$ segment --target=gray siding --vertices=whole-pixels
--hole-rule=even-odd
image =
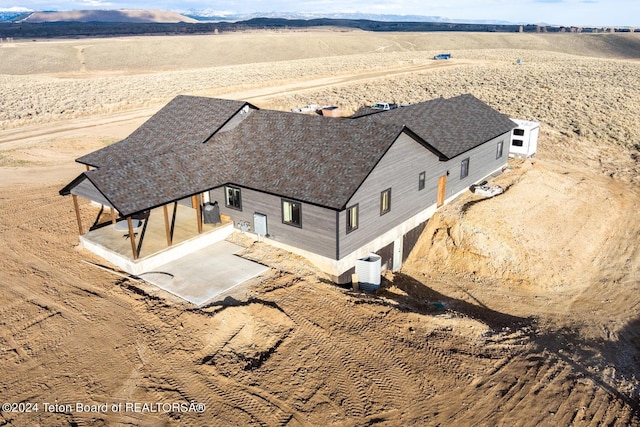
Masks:
[[[282,198],[241,187],[241,197],[242,211],[226,207],[225,203],[224,186],[210,191],[210,198],[211,202],[217,201],[219,205],[221,214],[228,215],[233,221],[235,226],[239,227],[238,222],[248,221],[251,231],[253,231],[253,214],[258,213],[266,215],[269,238],[316,254],[335,259],[336,255],[336,215],[335,211],[312,205],[302,202],[302,228],[284,224],[282,220],[281,199]]]
[[[486,143],[456,157],[446,162],[446,170],[450,170],[450,174],[447,178],[446,197],[449,197],[486,178],[492,172],[508,163],[509,138],[510,134],[508,132]],[[462,160],[466,158],[470,158],[469,174],[465,179],[460,180],[460,169]],[[503,150],[501,158],[496,159],[496,155],[497,145],[499,141],[503,141]]]
[[[438,179],[448,171],[446,198],[468,187],[507,163],[508,157],[508,133],[507,133],[446,162],[440,161],[436,156],[407,135],[401,134],[397,140],[351,199],[348,206],[358,203],[360,212],[358,229],[346,234],[346,212],[342,211],[339,218],[340,234],[340,258],[364,245],[408,219],[436,203],[437,195]],[[391,211],[380,216],[380,192],[391,187]],[[469,176],[460,180],[460,162],[468,156],[470,160]],[[497,143],[504,139],[503,154],[500,159],[495,159]],[[425,188],[419,192],[418,186],[419,173],[425,171]]]
[[[346,232],[346,212],[340,212],[340,257],[348,254],[425,209],[436,202],[438,177],[442,174],[443,167],[438,157],[407,135],[402,133],[351,199],[348,206],[359,203],[359,228],[348,234]],[[391,210],[384,215],[380,216],[380,192],[391,187]],[[424,190],[418,191],[419,172],[426,172],[426,184]]]
[[[302,202],[302,229],[282,223],[281,198],[241,187],[242,211],[225,207],[224,186],[210,191],[210,201],[218,201],[221,214],[229,215],[237,228],[240,222],[247,221],[253,231],[253,214],[257,212],[267,216],[268,233],[271,239],[336,260],[336,235],[340,235],[339,250],[340,259],[436,203],[439,177],[448,173],[446,191],[447,198],[483,179],[490,173],[508,163],[508,133],[445,162],[407,135],[402,133],[351,199],[347,206],[359,205],[359,228],[346,234],[346,210],[339,213],[337,234],[335,211]],[[384,215],[380,216],[380,192],[391,187],[391,210]],[[470,160],[469,175],[460,180],[460,164],[467,156]],[[425,172],[425,189],[418,190],[419,172]],[[497,142],[504,141],[502,158],[496,159]]]

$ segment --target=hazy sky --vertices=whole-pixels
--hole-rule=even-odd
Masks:
[[[544,23],[563,25],[590,26],[640,26],[640,0],[486,0],[482,1],[466,0],[283,0],[228,0],[208,1],[186,0],[7,0],[0,0],[0,9],[15,7],[22,7],[37,10],[116,9],[160,9],[171,10],[204,9],[230,13],[275,12],[352,12],[384,14],[438,16],[454,19],[487,19],[513,22]]]

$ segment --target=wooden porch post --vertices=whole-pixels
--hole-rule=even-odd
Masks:
[[[77,199],[77,195],[73,194],[72,193],[72,197],[74,205],[77,222],[78,227],[79,231],[79,235],[83,235],[84,234],[83,227],[80,214],[78,201]]]
[[[192,204],[195,206],[197,215],[197,223],[198,233],[201,234],[203,229],[202,218],[200,202],[200,194],[192,196]]]
[[[131,244],[132,251],[134,260],[137,260],[138,258],[137,248],[136,247],[135,236],[132,223],[131,216],[129,216],[128,218],[127,216],[127,221],[129,233],[129,237]]]
[[[167,242],[168,246],[172,246],[172,239],[169,222],[167,204],[163,205],[164,216],[165,228]]]
[[[117,217],[115,211],[115,210],[112,206],[110,209],[112,224],[116,224]]]

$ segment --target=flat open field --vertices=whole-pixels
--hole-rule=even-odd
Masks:
[[[0,402],[39,403],[38,413],[0,412],[0,425],[134,425],[151,426],[182,425],[485,425],[489,426],[640,425],[640,163],[640,34],[556,34],[374,33],[321,30],[301,32],[260,32],[204,36],[18,41],[0,46]],[[506,115],[542,122],[539,151],[533,160],[512,160],[510,169],[494,180],[508,190],[499,197],[481,201],[469,192],[435,214],[400,273],[385,272],[385,287],[374,295],[355,293],[326,283],[303,259],[245,240],[246,255],[274,268],[240,295],[199,310],[162,291],[88,266],[83,260],[102,262],[79,247],[72,201],[58,196],[58,190],[83,170],[73,159],[126,136],[176,94],[195,94],[247,100],[261,107],[287,110],[308,104],[337,105],[345,114],[377,101],[405,103],[472,93]],[[205,403],[204,413],[152,408],[125,411],[127,403],[188,403]],[[120,410],[77,412],[75,405],[123,404]],[[94,221],[97,212],[83,204],[84,223]],[[454,54],[451,61],[432,61],[432,55],[446,51]]]

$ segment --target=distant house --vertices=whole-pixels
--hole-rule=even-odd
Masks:
[[[447,99],[442,98],[387,111],[369,109],[350,118],[332,118],[259,109],[246,102],[179,95],[124,140],[76,159],[89,168],[59,192],[64,195],[81,196],[113,209],[130,223],[132,217],[159,207],[165,206],[189,199],[200,222],[203,202],[217,202],[222,216],[231,220],[235,229],[258,234],[268,243],[306,257],[336,282],[347,282],[357,259],[373,252],[381,254],[383,266],[394,270],[400,267],[427,221],[439,207],[507,164],[511,131],[516,125],[508,118],[469,94]],[[131,238],[134,262],[138,252]],[[81,235],[84,230],[78,216]]]

